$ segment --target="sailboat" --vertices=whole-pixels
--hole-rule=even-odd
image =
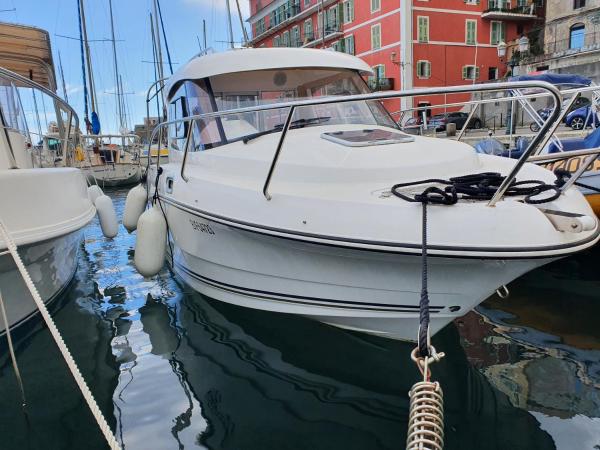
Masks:
[[[122,83],[119,74],[115,39],[112,0],[109,0],[109,5],[113,50],[113,61],[115,76],[117,111],[120,128],[120,134],[102,134],[97,105],[91,55],[87,33],[84,4],[84,0],[79,0],[78,5],[83,75],[86,134],[81,137],[83,145],[79,164],[86,174],[89,182],[108,187],[128,186],[139,182],[141,175],[140,155],[142,146],[137,136],[128,132],[127,129],[122,98]],[[88,83],[89,85],[89,106],[88,103]],[[89,116],[89,107],[92,108]]]
[[[57,297],[68,285],[76,270],[78,251],[83,241],[83,229],[94,217],[96,210],[89,198],[85,178],[80,170],[71,166],[74,158],[74,129],[78,129],[78,119],[74,109],[55,94],[56,86],[49,38],[47,31],[20,25],[0,24],[0,34],[5,37],[0,39],[0,128],[0,190],[5,194],[0,197],[0,219],[7,234],[0,234],[0,302],[4,311],[0,316],[0,335],[23,324],[36,315],[37,308],[9,250],[11,239],[17,246],[18,252],[44,302],[48,303]],[[48,133],[43,133],[39,121],[37,134],[28,127],[21,94],[30,91],[35,103],[35,116],[39,117],[36,99],[41,100],[40,105],[51,105],[47,112],[56,111],[56,122],[52,122]],[[33,45],[37,54],[24,55]]]

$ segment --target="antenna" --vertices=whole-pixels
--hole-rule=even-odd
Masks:
[[[207,46],[207,40],[206,25],[206,21],[207,20],[203,19],[203,39],[204,47],[203,47],[206,52]]]

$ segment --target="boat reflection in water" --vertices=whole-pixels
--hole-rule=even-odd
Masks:
[[[338,329],[301,317],[244,308],[205,298],[184,287],[165,270],[157,280],[145,281],[133,269],[133,236],[122,233],[113,242],[103,239],[97,223],[86,231],[86,247],[75,280],[54,316],[103,410],[126,449],[208,448],[221,450],[284,449],[402,449],[406,437],[409,387],[418,379],[418,372],[408,356],[414,345]],[[434,337],[434,346],[448,355],[434,367],[434,377],[442,383],[445,393],[446,449],[555,449],[560,439],[571,439],[570,430],[593,436],[599,391],[585,377],[592,378],[591,363],[583,370],[592,353],[569,356],[566,351],[593,351],[568,342],[560,349],[544,344],[537,347],[516,335],[516,325],[491,325],[473,312],[457,325],[449,325]],[[25,384],[29,422],[24,417],[4,341],[0,341],[0,426],[3,450],[30,448],[69,449],[105,449],[105,443],[45,329],[39,325],[16,338],[17,355]],[[570,260],[526,278],[542,282],[557,267],[568,267]],[[512,286],[515,302],[526,289],[528,284]],[[117,209],[122,208],[125,193],[114,196]],[[491,318],[496,304],[488,303],[485,313]],[[580,331],[593,339],[597,331],[591,328]],[[577,293],[579,306],[587,299]]]
[[[596,322],[600,309],[598,290],[600,285],[595,269],[600,251],[596,249],[531,273],[511,285],[511,296],[504,300],[494,296],[478,309],[481,315],[472,314],[457,323],[461,337],[461,342],[471,363],[480,368],[494,387],[507,395],[512,405],[530,412],[553,438],[558,448],[596,448],[600,443],[600,330]]]

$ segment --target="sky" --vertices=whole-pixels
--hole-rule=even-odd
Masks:
[[[0,0],[0,21],[35,26],[49,31],[53,50],[59,94],[63,95],[58,68],[60,51],[69,102],[77,112],[82,123],[84,114],[83,85],[77,9],[77,0]],[[123,80],[130,126],[143,122],[146,112],[145,98],[147,89],[154,80],[154,66],[146,61],[153,61],[149,14],[152,10],[152,0],[113,0],[113,7],[119,71]],[[169,48],[175,70],[199,52],[199,39],[202,44],[202,22],[206,21],[208,47],[212,47],[216,51],[225,51],[228,47],[226,0],[161,0],[161,6]],[[119,129],[116,108],[114,71],[111,41],[90,42],[93,69],[98,99],[98,109],[103,133],[116,133]],[[84,0],[89,41],[110,39],[110,21],[108,0]],[[242,36],[235,0],[231,0],[234,39],[240,43]],[[244,19],[248,18],[249,0],[239,0]],[[165,65],[165,75],[169,75],[169,67]],[[163,57],[166,63],[166,53],[163,46]]]

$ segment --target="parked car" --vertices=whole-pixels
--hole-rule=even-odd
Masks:
[[[565,122],[567,126],[571,127],[574,130],[581,130],[585,127],[596,127],[600,126],[600,121],[596,112],[592,112],[590,115],[590,110],[591,106],[589,105],[577,109],[567,114]]]
[[[570,108],[569,113],[580,108],[589,106],[591,103],[590,99],[583,97],[578,97]],[[554,108],[547,107],[538,110],[537,112],[540,117],[543,121],[547,120],[551,114]],[[535,132],[539,131],[540,129],[539,125],[535,122],[530,123],[530,129]],[[568,115],[568,113],[563,120],[566,124]]]
[[[437,114],[431,117],[428,122],[428,126],[432,128],[435,127],[435,131],[445,131],[447,123],[455,123],[457,129],[462,129],[468,118],[468,114],[463,112],[450,112],[452,113]],[[482,128],[482,121],[477,116],[473,116],[467,128],[478,129]]]

